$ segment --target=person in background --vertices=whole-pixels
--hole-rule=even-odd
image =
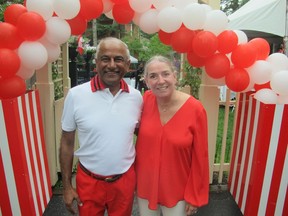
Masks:
[[[66,207],[71,212],[75,214],[76,210],[73,206],[73,199],[78,202],[79,215],[86,215],[103,216],[106,210],[109,215],[126,216],[131,215],[135,189],[136,179],[134,167],[135,149],[133,142],[134,132],[140,118],[142,106],[142,97],[140,92],[128,86],[122,78],[129,68],[130,62],[129,55],[129,51],[125,43],[115,38],[109,37],[101,40],[97,46],[96,57],[96,65],[97,75],[88,82],[70,89],[65,100],[62,118],[62,133],[60,149],[60,158],[63,187],[63,196]],[[71,184],[73,155],[79,158],[76,176],[76,191]],[[78,138],[80,147],[74,152],[75,134],[77,129]]]
[[[207,128],[207,119],[206,112],[201,103],[192,96],[176,90],[177,81],[173,63],[168,59],[162,56],[154,56],[145,64],[144,74],[145,82],[150,90],[146,91],[143,97],[144,103],[136,146],[136,161],[135,165],[136,169],[137,183],[136,191],[140,214],[142,216],[158,216],[162,210],[163,216],[182,216],[191,215],[197,212],[198,207],[208,204],[209,190],[208,135]]]
[[[140,92],[144,91],[144,93],[147,89],[147,87],[145,83],[143,75],[144,69],[144,64],[141,62],[139,65],[139,66],[135,73],[135,88],[139,90]]]

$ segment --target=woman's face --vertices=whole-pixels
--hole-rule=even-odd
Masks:
[[[145,77],[145,81],[147,85],[157,97],[166,97],[171,95],[175,89],[175,88],[177,81],[174,71],[164,62],[154,61],[149,64],[147,68],[147,76]]]

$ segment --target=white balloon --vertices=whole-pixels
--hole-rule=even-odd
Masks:
[[[179,9],[178,9],[174,7],[166,7],[159,12],[157,16],[157,23],[160,29],[164,31],[165,32],[170,33],[174,32],[179,29],[182,24],[181,14],[180,13]]]
[[[43,38],[42,39],[38,41],[42,43],[41,44],[46,48],[48,54],[48,58],[47,62],[50,63],[51,63],[57,60],[59,57],[61,53],[61,49],[59,45],[58,44],[54,44],[50,43],[47,39]]]
[[[189,29],[194,30],[202,29],[205,23],[207,15],[206,14],[206,10],[201,5],[197,3],[192,3],[194,4],[190,4],[183,9],[183,13],[182,17],[184,25]]]
[[[278,104],[288,104],[288,96],[284,96],[280,95],[278,97]]]
[[[142,14],[142,16],[140,18],[139,26],[143,32],[148,33],[146,34],[151,34],[155,33],[159,31],[159,27],[156,21],[157,19],[158,11],[155,9],[149,9],[149,10]]]
[[[72,19],[75,17],[76,17],[80,10],[80,1],[78,0],[55,0],[53,3],[55,14],[56,12],[57,16],[63,19]]]
[[[271,79],[270,84],[272,90],[280,95],[283,95],[288,96],[288,70],[281,70],[283,71],[279,71],[273,74]]]
[[[204,30],[209,31],[213,33],[217,36],[218,35],[226,29],[227,29],[228,23],[228,18],[224,12],[220,10],[213,10],[207,13],[207,17],[205,23],[203,27]]]
[[[19,69],[16,74],[18,76],[25,80],[28,80],[29,79],[34,75],[35,71],[34,69],[27,68],[21,64]]]
[[[288,70],[288,58],[285,54],[279,53],[274,53],[270,55],[266,58],[267,63],[268,62],[270,62],[273,68],[273,73],[277,72],[281,70]]]
[[[199,2],[196,0],[170,0],[172,6],[173,6],[181,10],[182,10],[188,6],[190,4]]]
[[[276,93],[270,89],[266,88],[258,90],[254,95],[254,98],[257,100],[261,101],[262,103],[269,104],[277,104],[278,100],[278,97]]]
[[[150,9],[152,5],[152,0],[129,0],[129,3],[131,7],[134,11],[139,13],[143,13]]]
[[[207,13],[213,10],[211,6],[206,4],[201,4],[201,6],[205,9],[206,13]]]
[[[53,44],[57,44],[60,45],[68,41],[68,40],[71,35],[71,29],[67,21],[62,19],[58,17],[51,17],[50,19],[46,21],[46,31],[44,37],[46,37],[49,42]]]
[[[152,0],[152,3],[155,8],[159,11],[166,7],[171,6],[171,0]]]
[[[238,46],[240,44],[244,44],[248,42],[248,38],[245,32],[244,32],[240,30],[233,30],[236,34],[238,38]]]
[[[272,71],[272,65],[268,62],[263,60],[259,60],[255,62],[251,67],[247,68],[248,74],[249,72],[250,79],[251,79],[257,84],[263,84],[268,82],[269,80],[270,82]]]
[[[104,14],[112,10],[114,3],[110,0],[102,0],[103,4],[103,12],[101,13],[105,13]]]
[[[44,20],[47,20],[52,17],[54,11],[53,6],[53,1],[49,0],[40,0],[42,1],[36,0],[27,0],[26,3],[26,7],[28,11],[31,11],[36,12],[43,17]]]
[[[18,53],[18,54],[21,60],[21,64],[26,68],[30,69],[34,69],[36,70],[42,68],[47,62],[48,58],[48,54],[46,48],[39,42],[33,42],[25,41],[19,46]]]

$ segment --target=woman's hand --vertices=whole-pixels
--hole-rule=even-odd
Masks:
[[[194,206],[188,203],[186,203],[185,212],[186,210],[186,215],[188,216],[193,215],[197,213],[197,207]]]

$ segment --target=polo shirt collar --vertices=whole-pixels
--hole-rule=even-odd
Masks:
[[[105,84],[101,81],[98,75],[94,76],[90,81],[90,83],[92,92],[95,92],[99,90],[104,90],[106,88]],[[127,84],[122,78],[120,81],[120,89],[125,92],[129,93],[129,89]]]

